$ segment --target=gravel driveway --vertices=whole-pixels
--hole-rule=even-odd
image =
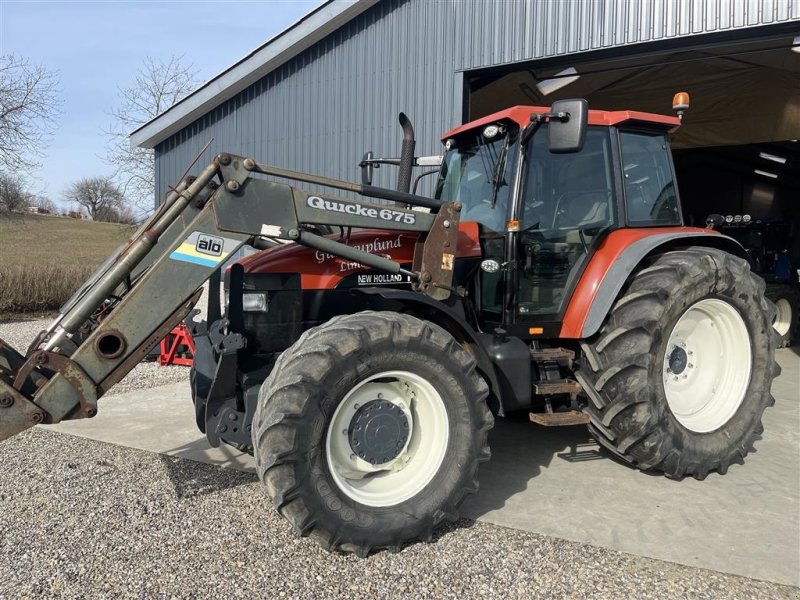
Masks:
[[[296,539],[285,521],[273,510],[253,475],[37,429],[0,443],[0,598],[133,598],[302,597],[306,598],[377,597],[453,598],[467,596],[494,598],[627,598],[800,599],[799,589],[669,563],[484,523],[465,521],[439,532],[433,544],[416,543],[397,554],[383,552],[364,559],[325,552],[311,539]],[[142,363],[112,393],[155,386],[188,378],[188,368]],[[0,323],[0,336],[22,351],[49,320]]]
[[[433,544],[416,543],[397,554],[383,552],[365,559],[325,552],[313,540],[294,538],[286,522],[275,513],[253,475],[35,429],[0,444],[0,598],[84,597],[99,598],[278,598],[400,597],[449,598],[480,595],[489,598],[663,598],[763,599],[800,598],[798,589],[653,560],[483,523],[461,522],[458,528],[442,529]]]

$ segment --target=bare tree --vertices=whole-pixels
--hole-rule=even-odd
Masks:
[[[27,207],[29,199],[29,194],[21,177],[16,175],[0,173],[0,214],[22,211]]]
[[[56,214],[57,208],[54,202],[49,197],[42,195],[34,195],[30,197],[29,205],[37,208],[41,212],[49,214]]]
[[[97,221],[110,221],[117,222],[119,218],[119,212],[124,204],[124,196],[110,177],[94,177],[81,179],[71,184],[65,194],[65,200],[73,202],[86,208],[91,218]]]
[[[149,57],[145,59],[136,76],[134,83],[130,87],[118,88],[118,104],[109,112],[114,121],[104,133],[108,138],[106,161],[116,168],[115,177],[125,195],[141,212],[153,211],[155,199],[155,178],[154,151],[149,149],[132,148],[128,137],[131,132],[163,112],[190,93],[197,85],[193,65],[183,63],[183,56],[173,56],[165,61]]]
[[[0,55],[0,171],[8,172],[25,166],[27,162],[43,155],[44,147],[53,131],[55,120],[60,115],[57,82],[56,76],[42,66],[34,65],[12,54]]]

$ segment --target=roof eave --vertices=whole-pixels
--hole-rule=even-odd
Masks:
[[[246,57],[213,78],[197,90],[130,134],[131,147],[152,148],[254,83],[327,36],[357,16],[376,4],[380,0],[358,0],[351,2],[344,0],[329,0],[296,23],[277,35]]]

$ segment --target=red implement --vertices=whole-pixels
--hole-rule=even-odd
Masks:
[[[172,365],[192,366],[195,349],[195,345],[190,333],[183,322],[171,330],[162,340],[160,344],[159,364],[163,366]]]

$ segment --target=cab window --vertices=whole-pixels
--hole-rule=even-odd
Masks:
[[[628,224],[637,226],[680,224],[681,220],[668,146],[664,135],[639,132],[620,131],[620,140]]]

